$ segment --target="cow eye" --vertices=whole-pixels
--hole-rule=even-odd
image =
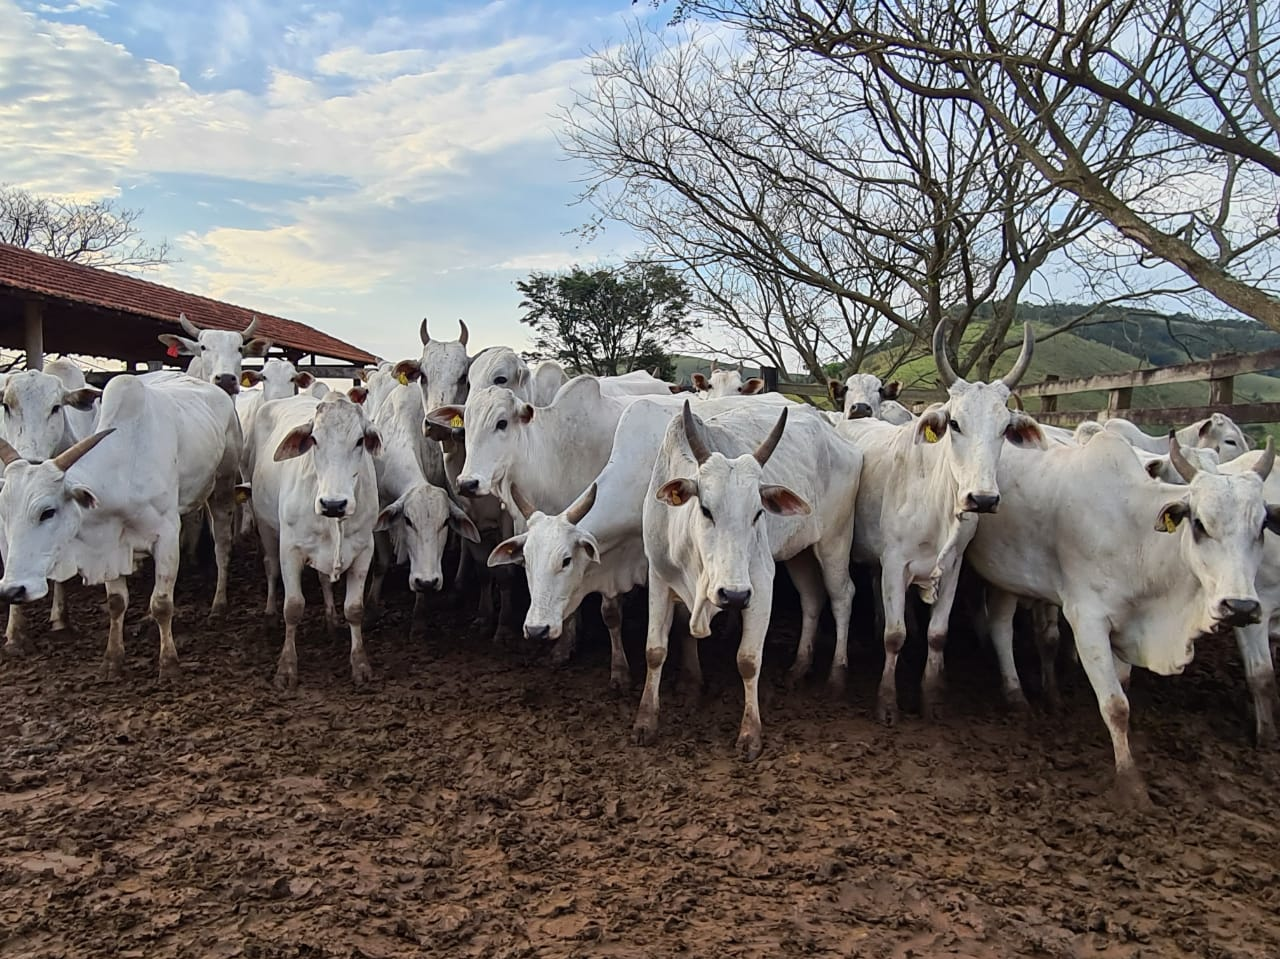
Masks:
[[[567,556],[562,560],[561,569],[568,568],[571,562],[571,557]]]
[[[43,523],[53,518],[56,513],[56,508],[50,507],[42,511],[39,517],[39,522]]]
[[[496,430],[501,431],[505,431],[508,425],[508,421],[504,418],[499,420],[496,425]]]
[[[712,515],[710,510],[704,505],[700,505],[700,510],[703,516],[709,520],[712,520]]]
[[[1193,521],[1193,533],[1196,540],[1208,537],[1207,530],[1198,518]]]
[[[504,385],[508,382],[508,378],[505,376],[497,376],[494,380],[495,385]]]
[[[962,435],[961,429],[958,423],[953,419],[948,420],[948,429],[958,435]]]
[[[465,374],[458,378],[458,384],[465,386],[469,385],[468,376]]]
[[[405,526],[410,529],[414,528],[411,519],[407,515],[403,515],[403,521]]]
[[[1236,441],[1229,439],[1224,439],[1223,442],[1224,445],[1231,446],[1233,447],[1237,445]]]
[[[55,404],[52,408],[50,415],[55,415],[60,412],[62,408],[60,404]]]
[[[760,508],[753,518],[752,522],[755,523],[762,516],[764,512],[763,508]]]

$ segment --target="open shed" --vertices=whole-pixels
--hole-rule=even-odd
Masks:
[[[163,332],[182,332],[178,319],[180,312],[200,328],[244,330],[255,315],[260,319],[256,334],[273,342],[271,354],[285,356],[299,366],[309,357],[307,369],[319,377],[345,378],[357,375],[361,366],[379,361],[375,355],[305,324],[182,291],[145,280],[53,258],[12,245],[0,244],[0,347],[25,350],[27,369],[42,369],[46,352],[104,357],[124,362],[130,368],[158,368],[162,364],[176,365],[157,338]]]

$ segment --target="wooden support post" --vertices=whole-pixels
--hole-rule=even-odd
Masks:
[[[778,368],[761,366],[760,370],[761,376],[765,383],[765,392],[778,392]]]
[[[1210,405],[1230,405],[1234,403],[1234,377],[1228,376],[1209,380],[1210,392],[1209,401]]]
[[[1108,412],[1113,415],[1117,412],[1127,410],[1131,408],[1133,387],[1121,387],[1110,391],[1108,406]]]
[[[1049,413],[1058,411],[1058,396],[1055,394],[1045,394],[1041,400],[1041,412]],[[1045,382],[1056,382],[1061,378],[1056,374],[1047,374],[1045,377]]]
[[[27,370],[43,370],[44,360],[42,304],[36,300],[26,300],[24,306],[25,346]]]

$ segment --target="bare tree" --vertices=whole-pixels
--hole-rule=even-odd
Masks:
[[[1280,226],[1276,197],[1280,178],[1280,6],[1253,0],[854,0],[691,0],[682,4],[683,15],[716,19],[745,29],[758,43],[813,55],[856,72],[872,73],[900,95],[941,103],[963,103],[982,114],[996,134],[1046,186],[1074,195],[1111,227],[1097,242],[1137,250],[1145,267],[1157,264],[1179,272],[1224,305],[1280,331],[1280,300],[1276,296]],[[1132,146],[1119,164],[1112,148],[1118,137]]]
[[[0,186],[0,241],[29,249],[53,257],[92,266],[128,271],[138,271],[158,267],[170,261],[168,241],[149,243],[142,235],[137,222],[144,211],[117,206],[111,199],[79,203],[38,196],[14,186]]]

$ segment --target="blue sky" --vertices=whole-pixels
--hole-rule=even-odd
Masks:
[[[627,0],[402,0],[377,4],[241,0],[186,4],[148,0],[0,0],[0,179],[38,192],[82,199],[109,197],[146,211],[141,224],[151,238],[167,237],[179,262],[149,276],[160,282],[307,322],[391,359],[418,354],[417,323],[425,315],[442,337],[453,338],[462,317],[472,330],[471,347],[526,344],[513,282],[530,271],[619,258],[637,249],[637,241],[617,227],[587,247],[572,233],[588,212],[572,205],[579,173],[556,146],[554,115],[586,78],[588,52],[620,40],[630,19],[645,16],[660,25],[665,13]]]

